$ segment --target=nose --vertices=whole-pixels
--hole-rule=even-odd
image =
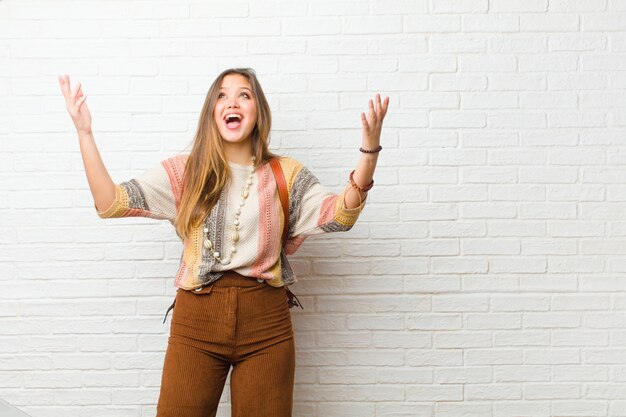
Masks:
[[[235,98],[230,98],[227,104],[227,108],[230,108],[235,106],[236,104],[238,107],[237,99]]]

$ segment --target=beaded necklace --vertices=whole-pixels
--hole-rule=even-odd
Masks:
[[[249,195],[249,191],[256,169],[254,165],[256,158],[252,155],[252,169],[247,180],[244,188],[241,193],[241,199],[239,205],[235,210],[235,217],[233,223],[233,232],[231,236],[232,243],[231,248],[231,254],[229,258],[225,259],[222,258],[220,253],[216,251],[213,251],[214,248],[212,243],[209,238],[209,229],[205,225],[204,230],[205,235],[204,246],[207,250],[212,252],[212,257],[223,265],[227,265],[231,263],[232,257],[236,252],[236,245],[239,240],[239,230],[241,229],[241,225],[239,221],[239,217],[242,209]]]

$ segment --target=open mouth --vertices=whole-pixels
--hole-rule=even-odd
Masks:
[[[227,128],[231,130],[234,130],[240,127],[243,117],[241,114],[237,113],[230,113],[225,116],[224,119]]]

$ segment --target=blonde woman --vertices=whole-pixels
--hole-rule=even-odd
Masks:
[[[286,287],[297,281],[286,256],[295,252],[308,236],[351,229],[364,207],[367,191],[371,188],[380,145],[380,136],[389,98],[370,100],[368,114],[361,113],[362,129],[361,157],[344,190],[338,195],[325,188],[309,170],[294,158],[276,156],[267,149],[272,120],[270,108],[254,71],[249,68],[231,68],[222,72],[211,85],[204,102],[190,153],[167,158],[136,177],[118,184],[112,181],[100,156],[93,137],[91,117],[80,83],[72,90],[68,75],[59,76],[60,86],[77,133],[86,174],[97,214],[102,218],[139,216],[167,220],[173,225],[184,246],[175,282],[177,288],[172,317],[157,407],[157,417],[200,417],[215,416],[226,378],[231,367],[231,403],[233,416],[260,417],[288,417],[292,412],[295,353],[290,307],[300,305]]]

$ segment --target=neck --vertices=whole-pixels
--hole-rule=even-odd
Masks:
[[[227,161],[242,165],[251,165],[252,153],[249,141],[238,143],[234,143],[224,142],[224,150]]]

